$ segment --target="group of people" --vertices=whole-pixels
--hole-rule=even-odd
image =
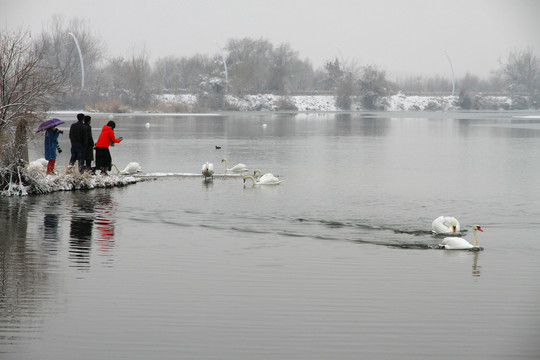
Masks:
[[[111,171],[112,163],[112,159],[108,147],[122,141],[123,137],[115,138],[114,130],[116,125],[114,121],[110,121],[103,127],[97,142],[94,143],[91,126],[91,116],[85,115],[80,112],[77,116],[77,122],[73,123],[70,128],[69,136],[71,143],[71,155],[69,163],[72,167],[78,161],[78,168],[81,173],[86,170],[94,172],[99,169],[102,174]],[[45,159],[48,160],[47,174],[53,173],[56,160],[57,150],[60,154],[61,150],[58,144],[58,136],[63,132],[54,127],[47,129],[45,136]],[[95,167],[91,166],[94,159],[94,148],[95,150]]]

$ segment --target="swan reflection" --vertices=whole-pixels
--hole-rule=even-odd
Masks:
[[[474,252],[473,255],[472,275],[474,277],[480,277],[481,273],[481,266],[478,265],[478,262],[479,252]]]

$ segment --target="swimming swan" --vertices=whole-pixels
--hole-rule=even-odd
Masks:
[[[261,172],[262,173],[259,169],[255,169],[254,171],[254,175],[253,175],[258,182],[277,182],[275,181],[280,182],[278,178],[272,174],[271,173],[267,173],[261,176]]]
[[[206,163],[202,165],[202,173],[206,181],[210,179],[211,180],[213,179],[214,169],[214,167],[212,163],[206,162]]]
[[[239,163],[232,168],[228,168],[228,163],[226,158],[223,158],[222,161],[223,162],[225,163],[226,173],[232,172],[236,173],[240,173],[248,171],[248,169],[245,164]]]
[[[273,178],[268,177],[265,179],[261,178],[261,180],[257,181],[253,176],[249,175],[245,175],[243,178],[243,181],[245,185],[246,179],[251,179],[253,182],[253,186],[258,185],[278,185],[281,181],[276,177],[271,177]]]
[[[460,225],[457,219],[453,217],[440,216],[432,222],[432,232],[436,234],[451,234],[460,232]]]
[[[473,246],[468,241],[463,238],[455,237],[445,237],[440,245],[439,243],[439,247],[444,249],[453,250],[479,249],[478,239],[477,234],[477,230],[483,232],[483,229],[478,225],[473,225],[472,229],[473,231],[475,241]]]

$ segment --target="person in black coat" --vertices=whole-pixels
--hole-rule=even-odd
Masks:
[[[87,141],[84,152],[85,164],[85,169],[90,170],[91,170],[92,166],[91,167],[92,162],[94,159],[93,153],[94,143],[92,135],[91,122],[91,116],[86,115],[84,118],[84,124],[86,128],[87,136]]]
[[[70,165],[74,165],[78,160],[79,164],[79,171],[82,173],[84,170],[84,159],[85,161],[84,152],[85,148],[88,141],[87,138],[87,129],[84,123],[84,114],[80,113],[77,116],[78,121],[71,125],[70,129],[69,136],[71,143],[71,152]]]

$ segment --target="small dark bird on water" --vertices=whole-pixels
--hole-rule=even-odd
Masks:
[[[221,146],[215,146],[215,149],[221,149]]]

